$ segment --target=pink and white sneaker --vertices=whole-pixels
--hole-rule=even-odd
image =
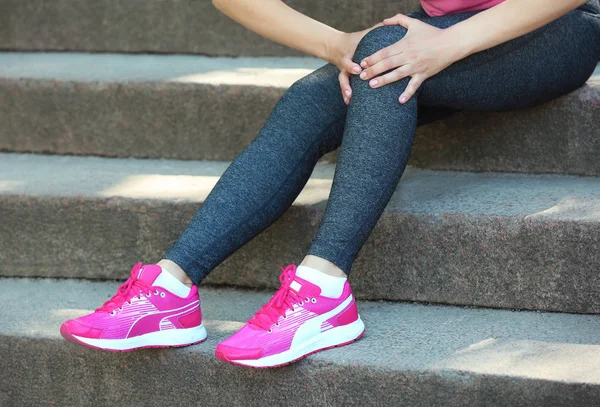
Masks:
[[[60,328],[61,335],[68,341],[86,347],[110,351],[129,351],[141,348],[179,347],[200,343],[206,339],[206,330],[202,323],[200,300],[197,287],[193,286],[186,297],[178,296],[164,287],[172,276],[166,276],[159,265],[143,265],[139,262],[132,269],[130,278],[118,288],[117,293],[91,314],[67,321]]]
[[[323,350],[352,343],[363,335],[365,327],[359,316],[356,304],[349,283],[345,282],[343,292],[339,298],[331,298],[320,295],[321,290],[318,286],[296,276],[296,266],[292,264],[284,268],[280,277],[281,287],[275,294],[240,330],[217,346],[216,357],[228,363],[252,367],[275,367],[285,365],[301,359],[313,353]]]

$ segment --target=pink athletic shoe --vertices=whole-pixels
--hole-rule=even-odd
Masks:
[[[282,286],[275,294],[240,330],[217,346],[216,357],[228,363],[254,367],[275,367],[285,365],[301,359],[315,352],[352,343],[363,335],[365,327],[359,316],[355,300],[348,282],[346,282],[342,295],[338,298],[331,298],[320,295],[321,289],[317,286],[296,276],[296,266],[292,264],[284,268],[280,278]]]
[[[179,347],[200,343],[206,339],[206,330],[202,323],[199,294],[196,286],[192,287],[187,299],[180,297],[160,286],[152,286],[162,270],[160,266],[138,263],[132,269],[130,278],[120,286],[116,294],[93,313],[79,318],[66,321],[60,328],[61,335],[68,341],[86,347],[110,351],[129,351],[141,348]]]

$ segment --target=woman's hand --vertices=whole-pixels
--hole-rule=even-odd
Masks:
[[[370,80],[369,85],[374,89],[407,77],[412,77],[405,90],[399,98],[400,103],[404,103],[411,98],[426,79],[436,74],[461,58],[461,50],[451,40],[444,30],[437,28],[413,18],[400,14],[384,20],[383,25],[400,25],[408,30],[404,38],[394,44],[379,51],[361,61],[361,67],[365,68],[359,76],[365,80]],[[377,76],[387,71],[391,71],[383,75]]]
[[[362,68],[357,64],[352,61],[353,56],[360,41],[369,31],[377,27],[383,26],[383,22],[372,27],[362,31],[350,33],[344,33],[337,39],[337,43],[333,45],[332,57],[328,60],[337,66],[340,71],[338,78],[343,98],[345,103],[349,105],[352,94],[352,90],[350,84],[350,75],[357,75],[362,72]]]

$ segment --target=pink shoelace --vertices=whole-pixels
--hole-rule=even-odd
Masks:
[[[130,278],[123,283],[118,289],[116,294],[108,300],[100,307],[96,309],[96,312],[102,311],[107,312],[111,312],[118,308],[135,296],[140,296],[145,293],[147,295],[151,290],[150,285],[136,278],[143,265],[141,262],[135,265],[131,271]]]
[[[273,324],[277,322],[280,317],[285,316],[287,309],[293,309],[293,305],[300,300],[300,296],[295,291],[291,290],[290,285],[295,277],[296,265],[291,264],[286,267],[281,267],[282,271],[279,277],[281,284],[279,289],[267,303],[248,320],[248,323],[264,330],[269,330]]]

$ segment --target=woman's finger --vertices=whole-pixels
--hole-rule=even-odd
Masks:
[[[421,74],[417,74],[412,77],[407,86],[405,90],[399,98],[400,103],[404,104],[416,93],[418,89],[425,80],[425,75]]]
[[[401,53],[389,57],[376,63],[363,71],[360,75],[361,78],[367,80],[371,78],[374,78],[383,73],[399,67],[407,63],[408,62],[406,56]]]
[[[353,62],[350,56],[345,56],[342,60],[342,66],[343,70],[344,70],[351,74],[360,74],[362,70],[362,69],[358,64]]]
[[[350,82],[349,75],[346,71],[341,71],[338,77],[341,90],[343,99],[346,104],[349,104],[352,93],[351,87],[350,86]]]
[[[383,22],[384,25],[399,25],[407,29],[409,28],[409,24],[411,24],[412,23],[414,19],[403,14],[399,13],[394,16],[393,17],[384,19]]]
[[[393,44],[376,52],[368,57],[364,58],[359,65],[363,68],[367,68],[372,66],[383,60],[384,60],[394,55],[396,55],[402,52],[402,46],[401,42],[397,42]]]
[[[400,67],[391,71],[384,75],[375,78],[370,81],[369,84],[372,88],[378,88],[393,82],[398,81],[407,77],[412,74],[412,66],[409,64]]]
[[[391,55],[399,53],[403,50],[401,44],[402,40],[394,44],[377,52],[361,61],[360,66],[363,68],[367,68],[384,59],[389,57]],[[383,20],[384,25],[388,26],[393,25],[400,25],[408,30],[410,25],[421,23],[421,21],[407,16],[403,14],[396,14],[395,16]]]

